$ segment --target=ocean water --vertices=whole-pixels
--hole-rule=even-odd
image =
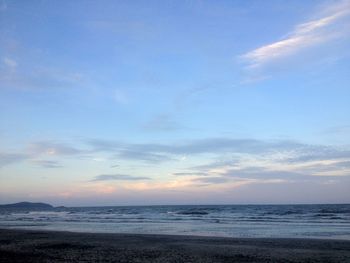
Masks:
[[[301,238],[321,238],[350,240],[350,205],[204,205],[200,206],[150,206],[108,207],[81,207],[59,208],[48,211],[14,211],[0,210],[0,228],[8,228],[31,229],[85,232],[116,233],[168,234],[231,237],[260,237]]]

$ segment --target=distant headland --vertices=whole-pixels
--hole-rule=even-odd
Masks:
[[[1,205],[0,204],[0,209],[16,209],[23,210],[21,209],[30,210],[48,210],[53,209],[55,208],[51,205],[46,203],[42,203],[24,202],[19,202],[17,203]]]

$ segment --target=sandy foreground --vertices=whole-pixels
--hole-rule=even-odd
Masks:
[[[0,262],[160,262],[164,263],[169,262],[263,262],[339,262],[343,263],[350,262],[350,241],[329,240],[293,239],[245,239],[181,236],[121,234],[100,234],[19,230],[10,230],[0,229]]]

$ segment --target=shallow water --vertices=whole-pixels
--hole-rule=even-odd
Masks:
[[[0,228],[10,228],[33,229],[85,232],[120,233],[167,234],[236,237],[282,237],[305,238],[325,238],[350,240],[350,205],[217,205],[202,206],[167,206],[91,207],[56,208],[49,211],[18,211],[0,210]]]

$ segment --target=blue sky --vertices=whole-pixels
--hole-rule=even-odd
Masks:
[[[46,201],[59,205],[91,205],[245,203],[348,203],[350,182],[350,1],[189,1],[2,1],[0,8],[0,203],[25,200]]]

